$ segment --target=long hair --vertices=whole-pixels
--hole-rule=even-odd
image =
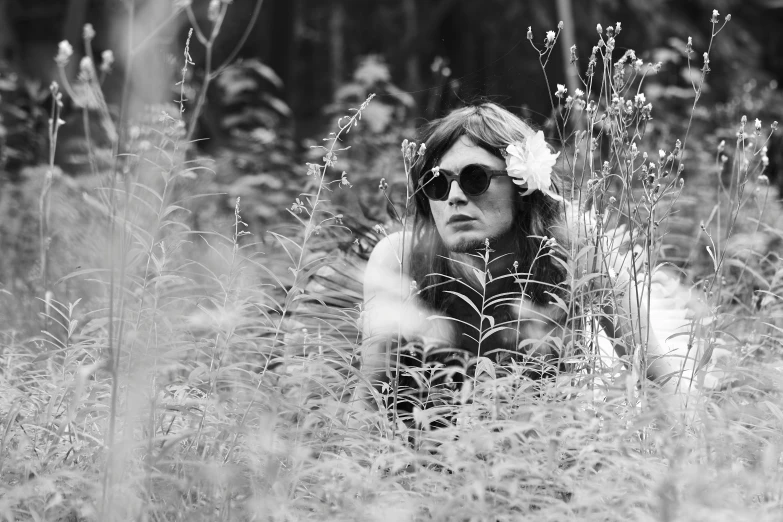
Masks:
[[[421,140],[426,146],[424,157],[415,164],[411,172],[411,181],[415,190],[421,176],[438,164],[449,149],[462,135],[497,158],[504,159],[501,153],[510,143],[531,137],[535,132],[530,126],[503,108],[493,103],[483,103],[458,109],[424,127],[421,132]],[[557,293],[556,288],[564,279],[563,269],[549,255],[541,256],[533,262],[541,246],[541,236],[556,237],[559,241],[559,218],[563,215],[561,204],[538,190],[527,196],[518,195],[513,250],[514,260],[518,261],[520,273],[530,272],[526,293],[535,305],[543,305],[552,301],[547,292]],[[411,277],[422,289],[419,297],[434,310],[446,311],[453,296],[444,292],[452,286],[444,283],[443,277],[456,277],[448,261],[448,252],[436,228],[428,198],[419,190],[414,197],[413,241],[411,263]],[[553,172],[552,179],[556,190],[560,189],[559,175]]]

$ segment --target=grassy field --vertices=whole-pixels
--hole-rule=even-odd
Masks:
[[[645,135],[652,109],[640,94],[654,66],[614,52],[614,37],[606,31],[583,75],[586,92],[554,97],[554,126],[563,141],[563,169],[570,171],[580,209],[589,195],[597,212],[577,215],[585,241],[600,245],[619,222],[635,233],[633,241],[608,247],[607,257],[638,248],[642,255],[628,267],[643,293],[654,289],[651,267],[666,265],[678,291],[669,296],[686,327],[670,342],[694,347],[689,355],[699,368],[686,404],[661,395],[640,376],[644,345],[624,360],[600,358],[594,330],[581,332],[579,370],[540,383],[527,378],[524,361],[500,367],[477,360],[462,386],[437,386],[430,391],[436,408],[416,409],[404,419],[395,415],[393,387],[373,387],[361,370],[362,353],[360,288],[348,280],[329,288],[336,274],[358,274],[364,238],[356,247],[331,198],[351,189],[340,165],[351,153],[342,144],[348,133],[362,133],[361,113],[372,100],[349,112],[323,143],[322,162],[305,165],[282,224],[260,233],[243,222],[243,206],[255,204],[234,194],[235,213],[222,215],[206,202],[227,196],[202,194],[214,163],[188,154],[190,130],[175,112],[152,126],[146,146],[131,135],[107,168],[75,179],[61,172],[50,158],[0,195],[3,258],[0,262],[0,519],[61,521],[332,520],[653,520],[660,521],[779,520],[783,504],[783,409],[780,354],[783,266],[778,255],[783,212],[764,175],[767,142],[775,128],[737,121],[737,143],[715,147],[683,134],[664,144]],[[589,304],[612,291],[580,277],[577,250],[568,283],[571,300],[582,302],[590,322],[599,312]],[[555,48],[560,31],[539,48],[544,65]],[[60,107],[52,106],[51,144],[56,145]],[[403,146],[398,185],[414,156]],[[441,368],[407,369],[429,382]],[[388,226],[405,227],[404,203],[397,206],[401,220]],[[370,408],[359,398],[369,393],[377,407]],[[708,70],[693,87],[699,94]]]

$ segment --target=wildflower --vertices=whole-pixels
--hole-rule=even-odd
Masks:
[[[631,143],[630,151],[633,158],[634,157],[635,158],[638,154],[638,150],[637,146],[635,142]]]
[[[295,202],[292,205],[290,210],[296,213],[301,214],[306,208],[303,204],[300,198],[296,198]]]
[[[426,151],[426,146],[423,142],[419,148],[417,153],[420,157],[424,155]]]
[[[551,46],[553,44],[556,34],[555,32],[550,30],[551,31],[547,31],[545,43],[547,47]]]
[[[755,129],[757,132],[761,131],[762,123],[760,119],[756,118],[755,121]]]
[[[530,25],[528,28],[527,35],[527,39],[531,41],[533,40],[533,37],[532,28]]]
[[[440,174],[440,166],[436,166],[431,169],[433,176],[434,177],[438,177]]]
[[[591,100],[588,104],[586,109],[589,115],[593,114],[597,111],[597,107],[594,101]]]
[[[564,22],[562,20],[558,22],[557,28],[558,30],[562,30],[564,26]]]
[[[638,93],[640,94],[635,95],[634,100],[635,105],[638,107],[642,107],[646,100],[646,96],[642,93]]]
[[[633,62],[633,66],[634,70],[638,71],[642,68],[643,64],[643,60],[639,59],[638,59]]]
[[[552,237],[553,238],[548,238],[545,244],[545,247],[550,248],[555,248],[558,244],[556,238]]]
[[[718,153],[722,153],[724,151],[725,147],[725,140],[721,140],[721,141],[718,146],[717,151]]]
[[[710,21],[714,24],[716,24],[718,21],[719,13],[717,9],[715,9],[712,11],[712,15]]]
[[[334,216],[335,222],[341,225],[343,224],[343,214],[338,214]]]
[[[101,72],[106,73],[110,72],[115,60],[113,52],[110,50],[106,50],[101,53],[102,60],[100,67]]]
[[[73,54],[73,48],[67,40],[64,40],[59,43],[58,48],[58,53],[55,60],[58,66],[63,67],[66,65]]]
[[[610,52],[614,50],[615,46],[615,40],[613,37],[609,37],[606,43],[607,49]]]
[[[567,91],[567,88],[562,84],[557,84],[557,90],[555,94],[558,98],[563,98]]]
[[[315,175],[316,176],[320,175],[321,171],[321,165],[310,163],[306,163],[306,164],[308,168],[307,172],[307,176]]]
[[[517,185],[527,189],[522,195],[528,195],[538,190],[561,202],[561,197],[551,191],[551,172],[560,153],[552,153],[546,142],[542,131],[538,131],[535,135],[522,142],[514,142],[506,147],[506,163],[508,175],[512,177],[512,181]]]
[[[708,72],[712,69],[709,68],[710,59],[709,61],[709,55],[708,51],[703,53],[703,58],[704,64],[702,70],[704,72]]]
[[[603,32],[603,29],[601,24],[599,22],[596,27],[597,32],[600,36]]]
[[[577,98],[578,98],[584,95],[584,93],[581,89],[577,88],[576,88],[574,92],[574,96]]]
[[[642,114],[641,116],[646,119],[651,119],[652,104],[648,102],[648,104],[642,107]]]
[[[771,125],[771,130],[773,131],[777,130],[778,126],[778,121],[773,121],[773,123]]]
[[[692,37],[689,36],[686,44],[685,51],[688,56],[693,52],[693,46]]]
[[[378,224],[374,225],[373,229],[376,233],[381,235],[385,235],[385,227],[381,224]]]
[[[386,191],[388,188],[388,184],[385,179],[386,178],[381,178],[379,184],[379,190],[382,191]]]
[[[659,158],[660,162],[663,162],[665,158],[666,154],[664,150],[663,149],[659,149]]]
[[[731,14],[727,14],[725,17],[725,22],[730,22],[732,17],[732,15]]]
[[[519,262],[515,260],[512,265],[514,269],[515,273],[517,271],[519,266]]]
[[[565,102],[565,106],[566,108],[570,108],[572,105],[574,99],[571,95],[567,96]]]
[[[321,159],[325,162],[325,167],[331,167],[335,165],[336,163],[336,155],[335,153],[330,151]]]
[[[352,185],[349,181],[347,177],[347,174],[344,170],[341,175],[340,184],[341,187],[344,186],[352,187]]]
[[[578,59],[577,55],[576,53],[577,49],[576,45],[572,45],[570,49],[570,62],[571,64],[575,63]]]
[[[83,39],[88,41],[93,39],[96,35],[96,33],[92,24],[87,23],[83,27]]]
[[[615,34],[619,34],[620,33],[622,28],[621,23],[622,22],[616,22],[615,30]]]

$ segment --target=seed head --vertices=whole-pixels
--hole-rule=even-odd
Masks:
[[[95,69],[92,60],[89,56],[84,56],[80,61],[80,70],[79,77],[81,80],[86,82],[89,81],[95,77]]]

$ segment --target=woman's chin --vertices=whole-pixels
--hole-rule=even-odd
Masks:
[[[457,253],[474,253],[484,247],[486,237],[480,237],[480,234],[474,233],[463,233],[455,234],[446,241],[444,243],[449,251]]]

